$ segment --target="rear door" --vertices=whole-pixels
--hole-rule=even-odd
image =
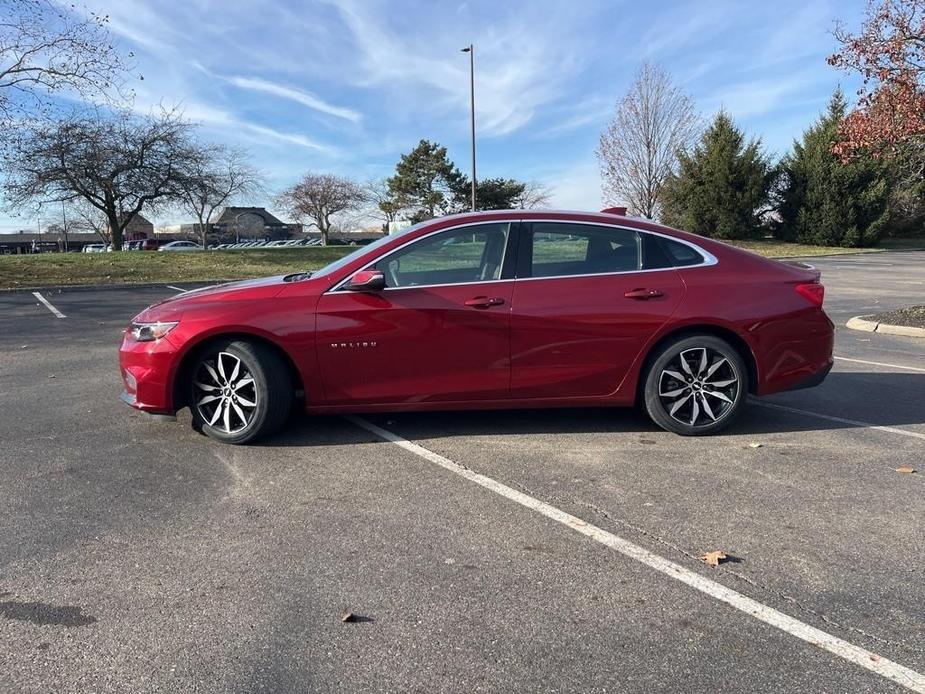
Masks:
[[[321,296],[317,309],[318,356],[328,405],[415,403],[504,399],[510,395],[510,314],[513,289],[513,258],[508,255],[508,246],[513,244],[511,222],[461,226],[426,236],[383,257],[373,265],[386,277],[386,289],[371,294],[336,288]]]
[[[647,264],[643,261],[653,239],[643,232],[606,225],[544,221],[522,225],[511,321],[511,398],[593,397],[615,393],[634,361],[651,336],[668,321],[683,296],[684,286],[677,272],[664,260]],[[654,264],[659,269],[643,269]]]

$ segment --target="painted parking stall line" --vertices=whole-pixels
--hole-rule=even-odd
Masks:
[[[474,471],[357,416],[347,416],[348,420],[384,440],[392,443],[446,470],[582,534],[601,544],[662,574],[687,585],[756,619],[845,660],[875,673],[912,691],[925,694],[925,675],[800,621],[628,541],[551,505]]]
[[[925,373],[925,368],[886,363],[838,356],[835,356],[834,359],[840,361],[891,368],[921,372]]]
[[[752,399],[749,403],[755,405],[762,407],[799,415],[807,416],[857,427],[867,428],[889,433],[925,440],[925,434],[883,425],[878,425],[868,422],[834,416],[772,403],[764,402]]]
[[[37,299],[50,310],[53,315],[60,319],[66,318],[66,316],[48,301],[41,293],[36,291],[37,292],[32,292],[33,296]]]
[[[176,286],[170,285],[166,285],[168,289],[170,289],[174,290],[178,292],[184,292],[188,290]]]

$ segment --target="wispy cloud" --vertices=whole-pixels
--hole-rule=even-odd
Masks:
[[[500,24],[478,22],[468,6],[459,8],[457,23],[442,34],[425,41],[403,39],[399,31],[392,31],[393,5],[341,0],[336,7],[353,40],[359,65],[348,77],[363,86],[401,88],[402,102],[415,111],[423,109],[435,115],[459,114],[459,121],[463,124],[469,98],[468,82],[469,60],[458,52],[473,36],[477,37],[475,53],[476,75],[476,114],[482,136],[500,137],[517,131],[531,121],[539,108],[560,98],[579,67],[581,52],[578,45],[557,38],[580,12],[565,13],[556,8],[542,7],[545,22],[532,22],[527,8],[517,18],[519,22]]]
[[[251,77],[234,76],[226,78],[228,82],[240,88],[273,95],[301,104],[313,110],[340,118],[357,124],[362,118],[360,113],[352,109],[335,106],[328,103],[308,91],[280,84],[261,78]]]

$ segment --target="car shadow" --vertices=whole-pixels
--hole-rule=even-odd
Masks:
[[[750,400],[738,420],[724,431],[724,435],[749,435],[865,428],[869,425],[900,427],[925,424],[925,375],[869,372],[840,372],[830,374],[822,386]],[[647,436],[663,432],[638,408],[557,408],[553,409],[530,409],[385,413],[361,415],[378,425],[415,439],[504,435],[536,435],[614,433],[639,435],[642,443],[648,442]],[[264,442],[269,446],[310,446],[343,445],[369,441],[372,435],[339,416],[300,416],[295,416],[287,429]],[[778,407],[804,411],[796,412]]]

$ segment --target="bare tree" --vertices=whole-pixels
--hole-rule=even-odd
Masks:
[[[279,204],[299,219],[308,219],[308,227],[315,226],[320,231],[323,245],[327,245],[329,233],[338,215],[358,210],[364,203],[365,198],[363,189],[351,179],[334,175],[307,173],[299,182],[282,192],[278,197]]]
[[[123,231],[139,212],[177,200],[181,191],[182,173],[189,168],[188,159],[198,154],[190,138],[191,126],[174,113],[142,118],[123,112],[110,117],[83,115],[55,123],[41,123],[11,136],[11,143],[3,153],[5,174],[4,188],[7,205],[12,208],[33,204],[70,202],[81,200],[103,213],[109,226],[114,250],[122,249]]]
[[[48,94],[75,92],[83,96],[102,96],[121,85],[121,80],[127,69],[125,60],[114,47],[107,25],[108,17],[90,12],[82,13],[72,5],[59,4],[49,0],[0,0],[0,122],[8,123],[32,106],[46,104]]]
[[[179,197],[181,206],[195,217],[197,233],[201,245],[206,246],[214,217],[219,210],[235,198],[254,192],[260,188],[260,173],[248,164],[246,155],[242,151],[220,145],[195,149],[187,158],[187,168],[183,171],[179,187]]]
[[[82,198],[72,201],[68,206],[68,213],[73,231],[95,233],[107,245],[112,243],[112,238],[106,216],[103,212]]]
[[[534,209],[548,207],[550,201],[551,193],[549,187],[542,183],[537,181],[529,181],[524,184],[524,190],[515,200],[515,208],[522,209]]]
[[[628,92],[617,106],[615,115],[601,136],[597,154],[601,171],[603,192],[607,204],[626,204],[631,212],[651,219],[658,217],[660,195],[667,177],[676,170],[679,152],[687,152],[696,137],[699,127],[699,118],[692,100],[674,85],[668,73],[660,67],[646,62],[641,65]]]
[[[402,211],[402,207],[391,194],[388,186],[387,179],[371,179],[362,186],[366,204],[369,206],[369,212],[371,216],[382,222],[385,227],[396,220]]]

